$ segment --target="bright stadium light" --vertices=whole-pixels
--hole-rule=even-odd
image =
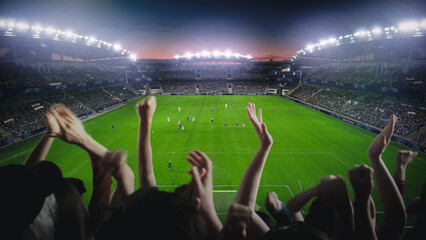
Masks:
[[[69,38],[73,37],[74,33],[72,31],[68,31],[66,32],[62,32],[62,34],[63,34],[68,38]]]
[[[45,28],[45,33],[50,34],[54,34],[57,30],[53,28],[49,27]]]
[[[247,55],[247,59],[252,59],[254,58],[250,55]]]
[[[18,29],[19,30],[24,31],[29,29],[29,25],[23,22],[20,22],[16,24],[16,26]]]
[[[38,25],[33,25],[31,28],[33,31],[37,33],[40,32],[44,31],[44,28],[42,26]]]
[[[420,27],[423,29],[426,29],[426,19],[423,19],[420,23]]]
[[[3,28],[7,26],[7,21],[3,19],[0,19],[0,27],[1,27]]]
[[[321,40],[320,43],[321,46],[325,46],[328,42],[327,40]]]
[[[203,53],[201,53],[203,57],[210,57],[211,56],[211,52],[209,51],[205,51],[207,50],[203,51],[201,52]]]
[[[137,57],[135,54],[132,54],[129,56],[130,60],[135,61],[136,61]]]
[[[115,51],[120,51],[121,49],[121,45],[119,44],[115,44],[114,43],[113,48]]]
[[[222,54],[218,51],[216,50],[212,52],[213,57],[217,58],[218,57]]]
[[[376,27],[372,30],[372,34],[373,32],[376,36],[377,35],[381,34],[382,30],[380,29],[382,28]]]
[[[406,31],[414,31],[418,29],[419,27],[419,23],[417,21],[413,20],[410,20],[402,22],[398,25],[398,29],[405,32]]]
[[[232,57],[231,56],[231,52],[230,51],[226,51],[225,53],[225,57],[228,58]]]
[[[15,26],[15,21],[13,20],[9,20],[7,23],[8,28],[14,28]]]

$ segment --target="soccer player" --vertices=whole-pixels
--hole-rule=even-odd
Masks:
[[[170,117],[167,117],[167,121],[170,122]]]
[[[224,124],[225,130],[227,126],[227,123]]]
[[[112,129],[112,131],[114,131],[114,127],[115,127],[113,123],[111,127]]]
[[[181,128],[182,131],[184,131],[184,125],[182,125]]]
[[[180,113],[181,111],[181,109],[179,105],[178,110]]]
[[[180,125],[180,120],[177,121],[178,125]]]
[[[171,160],[169,160],[168,165],[169,172],[173,171],[172,170],[172,164]]]
[[[190,117],[188,116],[187,116],[187,120],[188,122]]]
[[[213,123],[214,119],[215,118],[211,118],[211,122]]]
[[[227,108],[227,106],[229,105],[225,104],[225,108]]]
[[[214,109],[212,107],[211,111],[213,115],[214,112]]]
[[[195,120],[195,117],[193,116],[192,121],[194,124]]]
[[[200,101],[200,105],[202,105],[202,101]]]
[[[242,123],[243,129],[245,127],[245,123]]]
[[[237,129],[239,127],[239,123],[237,121],[236,125]]]
[[[174,104],[174,100],[173,99],[172,104]]]

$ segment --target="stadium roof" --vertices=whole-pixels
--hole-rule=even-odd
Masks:
[[[47,57],[48,53],[54,53],[84,59],[99,59],[123,57],[128,57],[135,61],[136,56],[132,55],[129,50],[123,48],[118,44],[113,44],[109,42],[97,39],[93,37],[85,36],[74,33],[71,31],[63,31],[59,29],[55,29],[38,25],[32,25],[22,22],[16,22],[13,20],[0,19],[0,48],[15,48],[17,52],[34,51]]]

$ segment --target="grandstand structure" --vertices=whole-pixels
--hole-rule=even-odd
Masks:
[[[405,144],[418,149],[425,149],[425,104],[426,48],[423,28],[408,31],[392,27],[350,34],[311,45],[300,51],[289,61],[257,61],[250,56],[232,52],[208,51],[178,55],[165,60],[137,59],[127,50],[108,42],[64,31],[0,20],[0,106],[1,110],[0,125],[1,145],[6,145],[29,137],[45,130],[44,110],[55,103],[63,103],[81,118],[87,118],[106,111],[136,97],[151,94],[176,95],[208,95],[212,94],[231,95],[246,94],[255,95],[274,94],[283,96],[369,130],[377,131],[385,126],[391,113],[396,113],[399,118],[395,135]]]

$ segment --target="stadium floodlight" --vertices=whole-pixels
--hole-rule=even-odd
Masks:
[[[188,52],[184,54],[184,57],[188,59],[191,59],[192,58],[192,54],[189,52]]]
[[[380,33],[382,32],[381,28],[377,27],[375,27],[371,32],[375,34],[376,35],[382,34]]]
[[[66,32],[62,32],[62,34],[63,34],[68,38],[69,38],[73,37],[74,33],[72,31],[68,31]]]
[[[48,27],[46,28],[45,29],[45,33],[50,34],[54,34],[56,31],[54,28]]]
[[[306,49],[307,50],[310,52],[313,52],[315,46],[311,44],[307,46]]]
[[[44,31],[44,28],[42,26],[38,25],[34,25],[30,28],[36,33],[38,33]]]
[[[326,40],[321,40],[320,43],[321,46],[323,46],[327,45],[328,41]]]
[[[20,22],[16,24],[16,27],[19,29],[17,30],[24,31],[25,31],[29,29],[29,25],[23,22]]]
[[[96,42],[98,41],[95,37],[91,36],[93,37],[89,37],[88,40],[89,43]]]
[[[7,21],[3,19],[0,19],[0,27],[1,27],[3,28],[7,26]]]
[[[121,49],[121,45],[119,44],[115,44],[114,43],[113,48],[115,51],[120,51]]]
[[[137,56],[134,54],[132,54],[129,56],[130,60],[135,61],[137,60]]]
[[[426,29],[426,19],[422,19],[420,23],[420,27],[423,29]]]
[[[226,51],[225,53],[225,57],[228,58],[232,57],[231,56],[231,52],[230,51]]]
[[[205,51],[202,51],[201,55],[204,57],[209,57],[210,59],[211,55],[211,52],[209,51],[203,50]]]
[[[15,26],[15,21],[13,20],[9,20],[7,23],[8,28],[13,29]]]
[[[217,58],[220,57],[221,53],[218,51],[216,50],[212,52],[213,57]]]
[[[180,57],[177,53],[174,57],[174,59],[179,59]]]
[[[410,31],[414,31],[418,30],[419,26],[419,23],[417,21],[413,20],[410,20],[402,22],[398,25],[398,29],[405,32]]]
[[[331,38],[333,37],[330,38],[326,41],[330,44],[336,43],[336,38]]]
[[[252,59],[254,58],[250,55],[247,55],[247,59]]]

